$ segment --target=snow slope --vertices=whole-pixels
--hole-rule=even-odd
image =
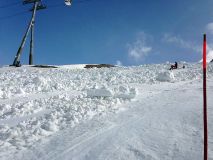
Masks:
[[[157,64],[155,65],[146,65],[135,67],[123,67],[95,69],[87,69],[73,68],[72,66],[60,67],[56,69],[40,69],[27,66],[19,68],[0,67],[0,159],[92,159],[143,159],[147,160],[170,159],[184,159],[189,160],[194,159],[202,159],[202,73],[201,64],[184,64],[187,68],[169,71],[169,64]],[[213,129],[212,125],[213,109],[213,100],[208,98],[209,123],[209,158],[213,160]],[[208,70],[208,97],[213,93],[213,65],[209,63]]]

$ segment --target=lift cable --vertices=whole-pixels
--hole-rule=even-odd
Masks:
[[[28,11],[23,11],[21,12],[17,12],[17,13],[6,16],[0,17],[0,20],[5,20],[9,18],[15,17],[27,14],[28,13],[30,12]]]
[[[53,8],[65,6],[65,4],[59,3],[58,4],[50,5],[48,5],[48,8]],[[75,2],[72,3],[78,3],[76,4],[83,3],[84,3],[92,1],[93,0],[79,0]]]
[[[0,17],[0,21],[3,20],[5,20],[9,18],[20,16],[25,14],[29,12],[30,11],[22,11],[24,12],[19,12],[11,15],[5,16]],[[60,7],[62,7],[66,4],[61,3],[57,3],[59,4],[48,5],[48,9]],[[5,7],[3,8],[8,7],[14,6],[20,4],[20,2],[16,3],[18,2],[14,3],[13,3],[2,6],[0,6],[0,8]],[[86,3],[91,1],[93,0],[78,0],[80,1],[78,1],[74,2],[79,4],[80,3]]]
[[[11,7],[15,6],[20,5],[20,2],[16,2],[7,4],[4,5],[0,5],[0,9],[8,8]]]

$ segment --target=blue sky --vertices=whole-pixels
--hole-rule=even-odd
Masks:
[[[51,5],[59,4],[63,4],[63,0],[43,0],[43,3],[51,8],[41,11],[38,11],[36,17],[34,62],[37,64],[64,64],[107,63],[112,64],[121,63],[124,65],[135,65],[155,63],[159,63],[179,61],[196,62],[201,59],[202,41],[202,35],[206,31],[209,44],[213,43],[213,0],[207,0],[203,1],[199,0],[113,0],[83,0],[79,3],[80,0],[74,0],[71,7],[64,6],[52,8]],[[25,14],[8,18],[1,18],[7,16],[15,14],[29,9],[32,5],[23,6],[20,0],[1,0],[0,6],[10,3],[20,2],[20,5],[7,8],[0,8],[0,61],[0,65],[11,64],[16,53],[31,16],[30,12]],[[21,61],[22,64],[28,64],[29,46],[29,37],[22,54]]]

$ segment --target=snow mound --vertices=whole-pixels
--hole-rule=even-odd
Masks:
[[[87,96],[90,97],[111,97],[125,99],[131,99],[135,98],[136,94],[136,89],[134,88],[132,88],[128,86],[119,86],[118,88],[116,87],[112,89],[111,90],[106,88],[96,89],[91,89],[87,90]]]
[[[171,71],[161,71],[163,72],[159,72],[156,78],[156,80],[160,81],[161,82],[171,82],[175,80],[174,73]]]

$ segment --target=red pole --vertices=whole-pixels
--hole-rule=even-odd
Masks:
[[[208,132],[207,117],[207,100],[206,85],[206,44],[207,46],[206,39],[206,34],[204,34],[203,50],[203,115],[204,131],[204,160],[208,160]]]

